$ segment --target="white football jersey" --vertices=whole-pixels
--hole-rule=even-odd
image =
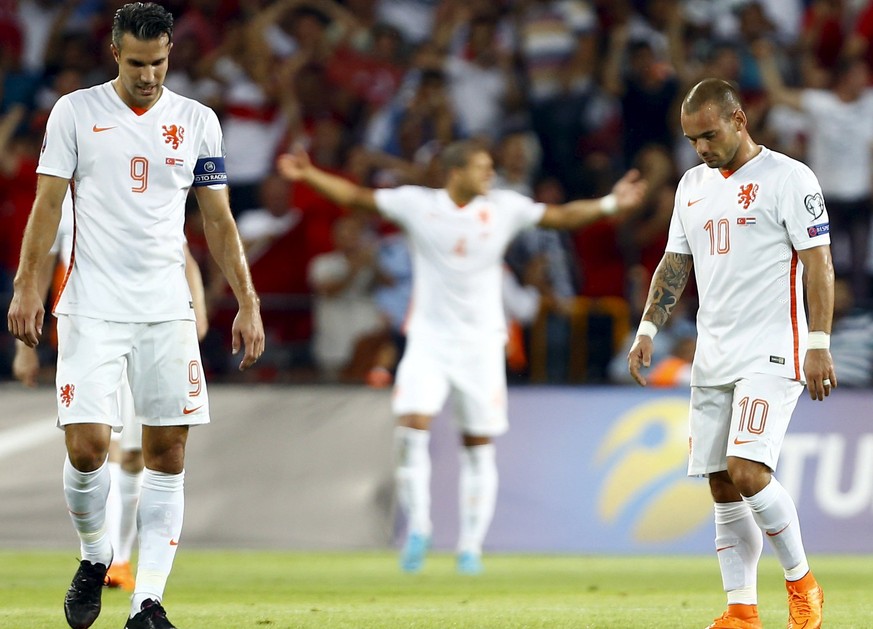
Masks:
[[[408,234],[413,256],[413,293],[407,328],[408,334],[426,334],[438,338],[473,341],[487,335],[506,335],[506,325],[502,302],[502,259],[509,242],[521,231],[538,223],[546,207],[512,191],[494,190],[487,195],[477,197],[463,207],[457,207],[446,191],[415,186],[403,186],[399,188],[376,190],[375,197],[380,212],[403,228]]]
[[[72,262],[55,312],[122,322],[151,322],[195,318],[189,288],[186,280],[183,229],[186,198],[191,185],[225,185],[223,141],[218,120],[212,109],[164,88],[160,99],[147,111],[139,116],[120,99],[110,81],[101,85],[77,91],[61,98],[50,113],[38,173],[72,180],[73,202],[73,239]]]
[[[803,295],[803,268],[796,251],[829,244],[829,220],[819,184],[811,169],[799,162],[763,147],[760,153],[728,177],[702,164],[688,171],[678,185],[666,251],[692,255],[700,303],[697,317],[698,339],[692,374],[692,386],[712,386],[726,384],[752,373],[768,373],[796,380],[803,380],[802,365],[806,349],[807,326]]]

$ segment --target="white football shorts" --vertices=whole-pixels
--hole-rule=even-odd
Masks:
[[[409,338],[397,371],[393,402],[393,413],[398,416],[417,414],[433,416],[441,411],[450,393],[453,398],[456,422],[464,435],[490,437],[502,434],[508,430],[506,397],[507,391],[505,368],[505,341],[500,337],[480,339],[475,342],[450,342],[419,336]]]
[[[737,457],[762,463],[775,470],[785,435],[794,409],[804,387],[800,382],[769,374],[755,374],[728,385],[713,387],[692,387],[690,409],[690,447],[688,476],[699,476],[727,469],[727,457]]]
[[[121,451],[142,450],[142,428],[141,423],[135,412],[132,392],[127,377],[125,368],[125,374],[117,393],[118,401],[123,428],[120,433],[112,431],[112,439],[118,439]]]
[[[142,424],[153,426],[193,425],[209,423],[208,399],[194,320],[178,320],[155,323],[120,323],[73,315],[59,315],[58,320],[58,361],[56,379],[59,426],[75,423],[105,423],[120,431],[123,425],[122,392],[125,380],[129,380],[135,414]]]

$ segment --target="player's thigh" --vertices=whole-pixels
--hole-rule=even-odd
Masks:
[[[128,363],[128,374],[133,395],[135,411],[142,424],[154,426],[173,426],[209,423],[209,404],[194,320],[177,320],[146,325],[135,341]]]
[[[733,393],[733,385],[714,387],[705,387],[695,386],[691,387],[689,414],[689,452],[688,475],[692,477],[727,470],[726,444],[730,428]]]
[[[416,414],[434,416],[443,408],[449,391],[449,385],[444,350],[438,343],[423,339],[410,338],[397,369],[392,405],[393,413],[397,416]]]
[[[768,374],[756,374],[738,381],[735,386],[730,431],[727,442],[727,456],[738,457],[762,463],[775,470],[786,432],[799,397],[804,388],[799,382]]]
[[[506,373],[505,360],[505,346],[502,339],[486,339],[473,344],[466,344],[457,348],[457,355],[451,371],[452,391],[456,413],[456,420],[462,433],[471,436],[493,437],[504,433],[508,430]]]
[[[62,426],[77,423],[103,423],[120,430],[121,423],[117,392],[123,381],[125,357],[131,345],[135,325],[103,321],[98,319],[69,315],[59,315],[58,320],[58,354],[56,376],[56,392],[58,408],[58,424]]]

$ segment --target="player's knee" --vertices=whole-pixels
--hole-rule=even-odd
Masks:
[[[122,452],[121,459],[121,469],[130,474],[136,474],[143,471],[144,466],[142,450],[127,450]]]
[[[771,472],[766,466],[760,463],[743,459],[733,458],[729,458],[728,463],[728,473],[733,484],[740,493],[744,496],[751,496],[756,494],[767,486],[770,480]]]
[[[144,452],[144,457],[145,467],[153,471],[160,472],[167,474],[180,474],[184,469],[184,446],[180,444],[154,452]]]
[[[68,441],[68,456],[73,467],[81,472],[92,472],[100,468],[107,459],[108,451],[99,444],[82,439]]]
[[[101,467],[107,459],[109,448],[109,428],[90,424],[70,425],[65,428],[65,439],[68,456],[73,467],[82,472],[91,472]]]
[[[462,444],[466,447],[473,447],[485,445],[492,443],[492,438],[487,436],[476,436],[468,434],[462,434]]]
[[[733,484],[730,477],[726,471],[722,472],[711,473],[708,478],[711,494],[715,502],[723,503],[739,501],[741,498],[737,489]]]
[[[423,414],[406,414],[398,418],[398,425],[418,430],[429,430],[431,421],[431,417]]]
[[[143,426],[143,434],[142,453],[145,467],[151,470],[168,474],[177,474],[182,472],[184,468],[185,450],[189,428],[176,426],[168,427],[161,427]]]

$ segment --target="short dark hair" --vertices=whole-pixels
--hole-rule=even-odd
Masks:
[[[463,168],[467,166],[470,158],[473,154],[481,152],[488,152],[487,146],[483,142],[472,139],[453,141],[442,150],[440,157],[441,165],[446,172],[456,168]]]
[[[711,104],[718,107],[722,116],[728,118],[738,109],[743,108],[740,99],[737,89],[730,82],[715,78],[708,78],[700,81],[689,91],[682,103],[682,113],[692,114],[698,111],[706,105]]]
[[[146,41],[158,39],[165,34],[172,41],[174,22],[172,14],[160,5],[150,2],[132,2],[124,5],[116,11],[113,21],[112,32],[112,43],[119,49],[123,34],[129,33],[139,40]]]

